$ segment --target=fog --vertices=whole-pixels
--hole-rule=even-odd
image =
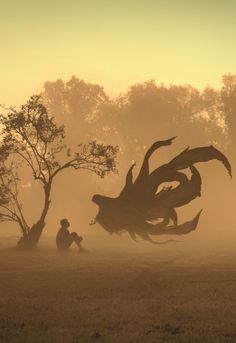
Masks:
[[[187,147],[207,146],[212,144],[223,152],[232,164],[233,178],[230,179],[222,164],[217,160],[196,164],[203,180],[201,196],[184,206],[177,209],[180,223],[189,220],[202,208],[203,211],[196,231],[179,238],[182,244],[191,245],[202,242],[212,245],[228,243],[235,239],[235,231],[236,217],[234,209],[235,197],[235,182],[234,178],[235,119],[236,77],[229,74],[222,77],[222,88],[218,90],[209,87],[202,91],[189,86],[167,86],[150,81],[134,85],[116,98],[110,98],[101,86],[87,82],[73,76],[70,81],[57,80],[53,82],[46,82],[41,93],[41,99],[57,124],[65,126],[65,142],[73,151],[80,142],[96,141],[106,144],[118,145],[119,149],[117,156],[117,172],[111,172],[102,179],[86,170],[67,169],[55,179],[51,192],[51,201],[40,245],[48,238],[54,239],[59,228],[61,218],[68,218],[71,224],[71,230],[79,232],[84,238],[88,245],[92,245],[92,240],[101,239],[99,246],[102,250],[103,241],[112,246],[117,245],[124,246],[130,239],[125,232],[120,236],[108,234],[99,224],[92,226],[88,225],[98,212],[98,206],[91,201],[94,194],[100,194],[111,197],[117,197],[124,185],[126,174],[133,161],[135,161],[134,178],[137,177],[145,153],[150,145],[155,141],[177,136],[171,146],[160,149],[150,159],[150,171],[170,160]],[[43,205],[43,191],[39,182],[33,178],[28,166],[24,163],[19,170],[20,180],[20,199],[28,222],[32,225],[36,222]],[[1,223],[1,237],[20,236],[19,229],[15,223]],[[144,243],[140,237],[138,244],[152,250],[151,244]],[[132,242],[128,243],[137,247],[136,243]]]

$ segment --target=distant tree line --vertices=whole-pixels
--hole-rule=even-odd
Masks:
[[[215,144],[231,154],[236,144],[236,75],[227,74],[222,77],[222,85],[220,89],[208,87],[201,91],[189,85],[178,86],[174,85],[166,86],[162,84],[158,84],[153,80],[131,86],[127,92],[115,98],[109,97],[101,86],[85,82],[74,76],[67,82],[60,80],[45,83],[42,96],[49,111],[60,123],[65,123],[71,140],[75,142],[78,136],[85,140],[97,138],[104,141],[118,143],[122,151],[125,151],[126,155],[135,159],[137,154],[154,140],[170,136],[177,135],[187,142],[192,145],[207,144]]]

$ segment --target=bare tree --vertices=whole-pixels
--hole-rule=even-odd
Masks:
[[[22,237],[17,246],[24,248],[32,248],[36,246],[41,235],[45,225],[45,221],[51,202],[51,191],[54,180],[61,172],[68,168],[73,168],[77,170],[84,169],[94,172],[99,176],[104,177],[108,172],[116,170],[116,164],[115,160],[118,148],[111,145],[98,144],[94,141],[84,144],[79,144],[77,150],[73,152],[64,144],[65,138],[64,126],[57,126],[45,107],[40,100],[40,96],[35,96],[31,97],[27,103],[18,110],[9,107],[7,114],[0,116],[1,137],[0,156],[0,221],[11,221],[17,223],[21,229]],[[42,186],[44,194],[44,201],[41,213],[38,219],[34,225],[29,225],[26,221],[22,205],[19,200],[19,193],[18,184],[19,180],[18,171],[22,166],[23,162],[31,172],[35,181],[39,182]]]

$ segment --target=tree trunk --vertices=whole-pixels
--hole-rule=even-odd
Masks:
[[[45,222],[38,221],[37,223],[32,226],[27,236],[21,237],[18,243],[17,244],[17,248],[22,249],[35,249],[36,247],[43,230],[44,226],[45,226]]]
[[[45,185],[44,189],[45,195],[44,206],[39,220],[32,226],[27,234],[20,238],[18,242],[16,247],[23,250],[29,250],[34,249],[38,246],[37,245],[42,233],[45,226],[45,219],[48,212],[51,201],[50,200],[51,183]]]

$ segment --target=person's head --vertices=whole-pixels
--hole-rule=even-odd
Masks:
[[[69,220],[65,218],[61,220],[60,223],[62,228],[68,228],[70,225],[69,221],[67,221]]]

